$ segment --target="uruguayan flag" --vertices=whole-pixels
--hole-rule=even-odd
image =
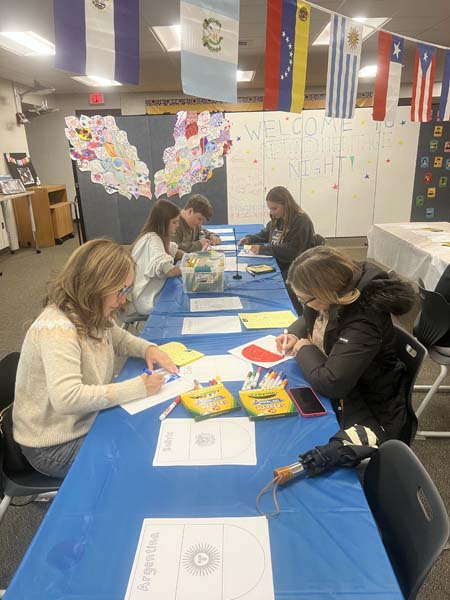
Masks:
[[[95,76],[124,83],[139,84],[139,0],[54,0],[55,52],[55,66],[61,69],[90,76]]]
[[[357,86],[362,38],[362,24],[335,14],[330,19],[330,41],[328,59],[328,68],[326,98],[326,117],[353,118],[357,91]]]
[[[181,38],[181,71],[183,91],[187,94],[204,98],[228,102],[237,102],[237,82],[236,78],[238,57],[239,16],[239,0],[182,0],[180,4]]]

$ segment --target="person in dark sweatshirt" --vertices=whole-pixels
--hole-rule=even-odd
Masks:
[[[415,294],[413,287],[408,283],[393,277],[369,262],[355,262],[343,253],[327,246],[307,250],[294,261],[289,271],[288,280],[304,308],[303,315],[289,327],[286,341],[283,334],[276,339],[280,353],[285,343],[286,353],[293,354],[306,379],[315,390],[331,400],[341,428],[346,429],[356,424],[368,426],[374,433],[379,443],[391,438],[397,438],[409,443],[415,433],[417,421],[413,412],[408,407],[405,379],[406,368],[396,354],[395,335],[391,314],[398,315],[408,312],[414,306]]]
[[[274,256],[280,268],[284,280],[286,280],[288,270],[292,262],[299,254],[308,249],[324,243],[324,239],[315,233],[312,221],[296,202],[291,194],[285,187],[278,186],[271,189],[267,194],[266,201],[270,214],[271,220],[260,232],[254,235],[246,236],[239,241],[240,245],[252,245],[252,251],[256,254]]]

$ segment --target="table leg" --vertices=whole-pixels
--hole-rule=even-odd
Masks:
[[[32,206],[31,195],[28,195],[27,197],[30,216],[31,227],[36,250],[37,253],[41,253],[41,250],[39,249],[36,232],[36,227],[35,223],[33,210]]]
[[[12,245],[11,235],[8,227],[7,220],[4,208],[4,206],[3,202],[0,202],[0,206],[2,211],[3,216],[3,220],[5,227],[5,231],[7,236],[9,248],[11,254],[15,254],[15,250],[13,250]],[[9,200],[5,200],[5,205],[7,201]]]

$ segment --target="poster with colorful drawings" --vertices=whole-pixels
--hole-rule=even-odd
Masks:
[[[190,193],[194,184],[207,182],[213,175],[213,170],[222,167],[224,163],[224,157],[231,148],[230,123],[221,112],[211,114],[208,110],[200,113],[192,111],[178,111],[173,134],[175,144],[164,150],[163,159],[165,168],[156,172],[154,178],[155,194],[158,199],[163,193],[170,197],[176,195],[180,197]]]
[[[76,160],[80,171],[91,171],[91,182],[102,185],[108,194],[118,193],[130,199],[144,196],[150,199],[152,198],[149,170],[145,162],[139,160],[136,148],[129,143],[126,132],[119,129],[113,116],[91,116],[81,115],[79,119],[74,116],[65,117],[66,125],[65,134],[71,145],[70,150],[71,159]]]

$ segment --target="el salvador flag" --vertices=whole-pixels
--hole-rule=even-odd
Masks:
[[[139,84],[139,0],[54,0],[55,48],[56,46],[55,67],[79,74],[99,77],[124,83]]]
[[[181,74],[183,91],[187,94],[203,98],[234,103],[237,102],[237,72],[239,25],[239,0],[181,0],[180,7],[181,37]]]

